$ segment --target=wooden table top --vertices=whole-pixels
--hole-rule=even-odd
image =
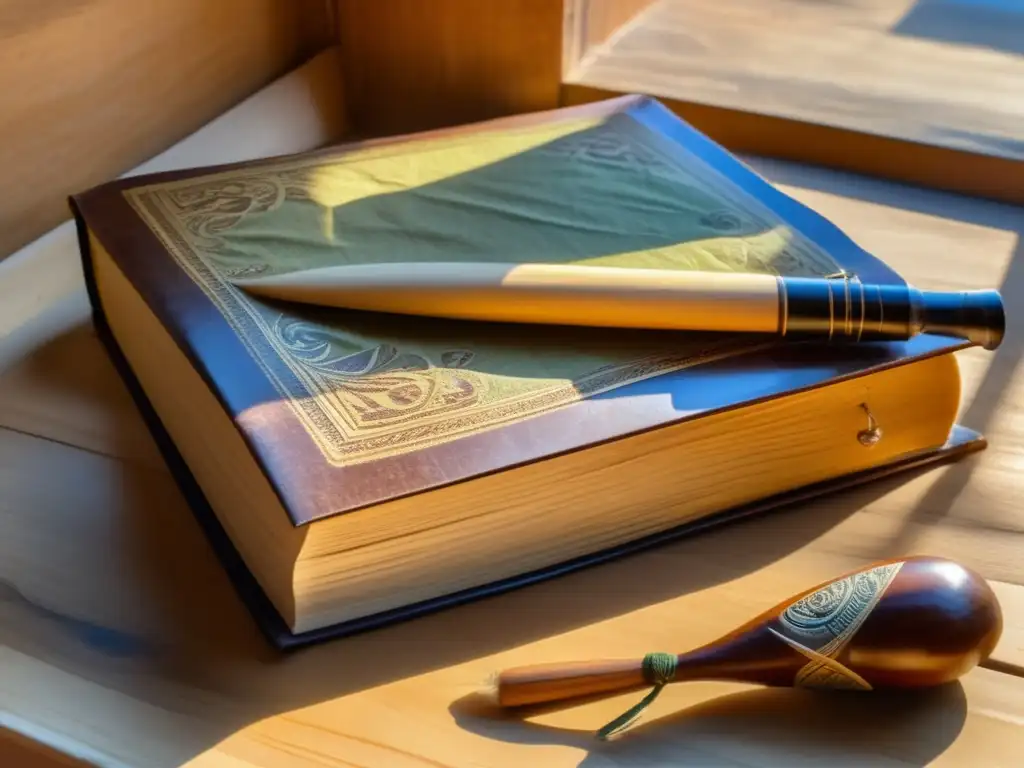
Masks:
[[[826,215],[921,287],[1001,287],[1009,310],[1008,338],[995,354],[973,349],[960,354],[964,377],[962,423],[987,434],[991,447],[958,463],[894,478],[724,528],[598,568],[375,632],[280,657],[262,640],[207,545],[91,328],[72,231],[65,227],[0,266],[0,723],[34,742],[97,765],[309,768],[322,766],[899,765],[1017,765],[1024,739],[1024,514],[1016,507],[1024,489],[1024,376],[1019,370],[1022,322],[1015,310],[1024,297],[1024,210],[779,163],[749,159],[756,170]],[[714,638],[800,589],[877,558],[923,552],[955,558],[993,580],[1007,623],[991,663],[943,689],[905,696],[864,695],[831,697],[721,683],[669,685],[635,728],[615,742],[597,742],[592,733],[639,698],[633,694],[518,718],[497,716],[478,695],[489,674],[503,667],[545,661],[640,655],[652,649],[680,651]],[[309,121],[253,153],[310,146],[333,137],[333,127]],[[181,151],[176,163],[198,156]]]
[[[649,3],[604,45],[592,51],[575,76],[582,81],[626,91],[653,91],[698,103],[779,116],[1010,158],[1024,159],[1024,6],[1017,0],[851,0],[811,3],[798,0],[662,0]]]

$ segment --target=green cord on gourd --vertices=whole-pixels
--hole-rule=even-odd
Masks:
[[[637,704],[599,730],[597,734],[600,739],[605,740],[629,726],[655,699],[665,685],[673,680],[676,672],[677,656],[673,654],[663,653],[649,653],[643,658],[642,667],[644,679],[655,687]]]

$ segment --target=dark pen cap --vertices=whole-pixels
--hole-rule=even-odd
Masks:
[[[918,308],[918,319],[922,332],[966,339],[988,350],[993,350],[1001,344],[1005,333],[1005,319],[1004,308],[1000,293],[995,290],[975,290],[971,291],[922,291]]]

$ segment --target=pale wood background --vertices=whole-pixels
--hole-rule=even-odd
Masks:
[[[853,0],[809,3],[802,0],[658,0],[616,34],[589,59],[586,77],[607,87],[635,88],[637,84],[653,94],[861,130],[976,152],[1024,158],[1024,4],[1009,2],[983,3],[954,0]]]
[[[1011,312],[1008,339],[996,354],[973,349],[960,355],[965,378],[963,422],[988,434],[991,448],[962,462],[872,484],[533,588],[284,657],[269,650],[228,584],[91,330],[73,242],[54,237],[0,264],[0,708],[6,725],[62,752],[105,765],[300,768],[359,765],[418,766],[779,765],[1015,765],[1024,735],[1024,524],[1019,507],[1024,422],[1021,418],[1020,318]],[[478,694],[491,671],[520,663],[640,654],[653,649],[681,650],[709,640],[800,589],[876,558],[922,552],[958,558],[993,580],[1004,609],[1007,629],[991,663],[945,689],[908,697],[830,698],[717,683],[679,685],[665,691],[640,724],[617,743],[599,744],[592,731],[637,699],[632,695],[509,718],[486,707]],[[1021,305],[1024,225],[1019,209],[778,162],[746,158],[757,171],[828,216],[923,287],[1001,286],[1010,307]],[[166,156],[183,165],[216,152],[269,154],[324,143],[345,130],[332,99],[340,87],[332,64],[310,82],[303,72]],[[261,126],[252,145],[244,126]]]
[[[13,0],[0,1],[0,259],[66,219],[66,196],[126,171],[163,150],[323,47],[333,36],[331,3],[321,0]]]
[[[842,2],[791,0],[656,0],[630,18],[565,74],[564,97],[570,104],[621,93],[643,92],[666,100],[702,130],[734,149],[855,171],[910,183],[1024,205],[1024,7],[1024,3],[957,0],[846,0]]]
[[[613,36],[625,33],[629,24],[642,12],[653,5],[657,0],[564,0],[563,74],[567,74],[577,67],[595,48],[608,42]]]

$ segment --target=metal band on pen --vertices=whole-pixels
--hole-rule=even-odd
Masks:
[[[827,281],[826,284],[828,295],[828,339],[831,340],[834,334],[835,318],[834,298],[833,294],[831,281]]]
[[[847,277],[844,281],[845,307],[846,314],[845,319],[846,332],[847,336],[852,336],[852,319],[851,302],[852,298],[850,288],[850,281]]]
[[[860,303],[861,313],[857,336],[857,342],[861,341],[865,320],[865,314],[866,310],[865,303],[865,289],[862,283],[858,283],[860,294]]]
[[[777,282],[779,297],[779,319],[778,326],[780,336],[785,337],[787,331],[788,321],[788,300],[785,280],[781,277],[777,277]]]
[[[857,340],[908,338],[918,325],[919,299],[918,292],[904,284],[865,285],[852,273],[844,272],[822,278],[779,278],[780,314],[780,331],[789,338],[813,337],[834,340],[844,339]],[[836,279],[843,279],[843,291],[837,291]]]

